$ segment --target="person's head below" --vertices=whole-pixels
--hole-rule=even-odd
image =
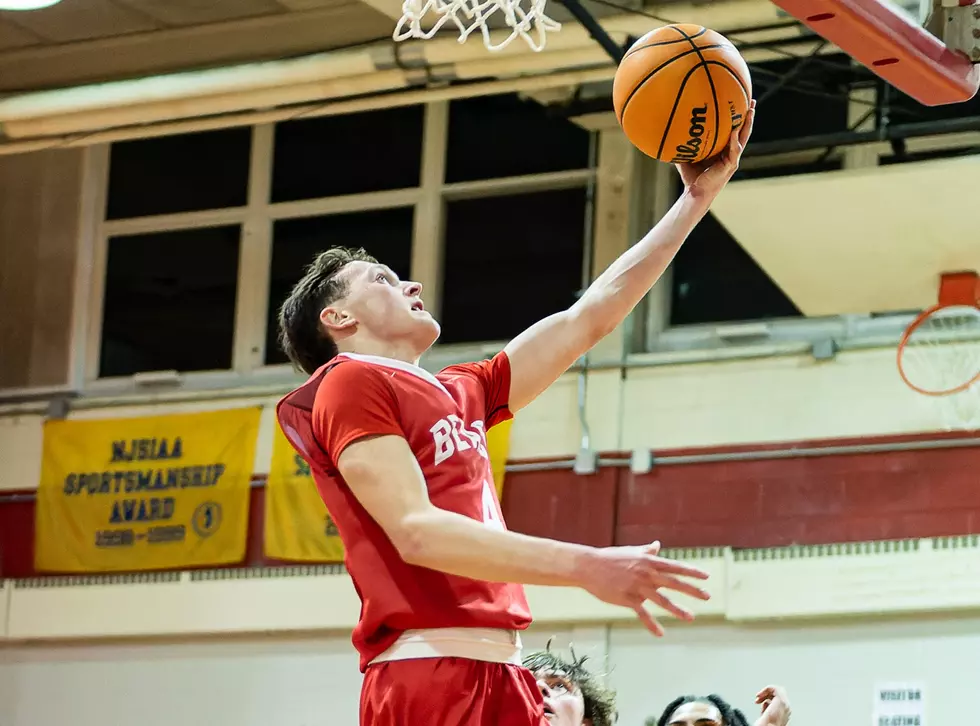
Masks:
[[[657,720],[649,719],[646,726],[748,726],[745,715],[739,710],[733,707],[718,695],[713,694],[706,696],[685,695],[677,698],[668,705]]]
[[[585,657],[577,658],[572,652],[572,660],[566,660],[549,650],[530,654],[523,661],[524,665],[533,675],[544,699],[546,717],[552,726],[613,726],[616,719],[614,693],[602,685],[596,677],[584,667]]]
[[[399,280],[394,272],[361,249],[337,247],[318,254],[279,310],[279,340],[281,347],[292,363],[310,375],[341,352],[382,356],[415,363],[440,335],[440,326],[424,308],[420,296],[423,288],[419,283]]]

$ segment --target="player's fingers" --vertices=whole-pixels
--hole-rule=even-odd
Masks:
[[[646,562],[650,569],[654,570],[659,574],[667,574],[693,578],[702,580],[706,580],[710,577],[707,572],[691,565],[657,556],[647,556]]]
[[[660,541],[655,541],[648,545],[644,548],[644,552],[652,556],[656,556],[659,554],[661,547]]]
[[[746,145],[751,136],[754,124],[756,101],[753,99],[750,104],[746,117],[741,127],[740,127],[738,136],[743,147]]]
[[[658,621],[646,610],[642,602],[635,606],[634,610],[642,624],[653,634],[658,637],[664,636],[664,630]]]
[[[679,619],[687,621],[694,621],[694,614],[689,610],[678,605],[658,591],[654,590],[649,595],[648,599],[661,608],[672,614]]]
[[[688,595],[696,599],[705,601],[710,599],[710,594],[698,586],[675,577],[658,573],[652,578],[651,582],[657,589],[668,589]]]

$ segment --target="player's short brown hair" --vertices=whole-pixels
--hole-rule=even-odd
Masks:
[[[308,267],[280,308],[278,319],[279,334],[278,339],[282,350],[294,365],[308,374],[312,374],[320,367],[334,358],[339,352],[336,343],[322,325],[319,316],[324,307],[345,296],[348,291],[348,282],[338,274],[350,263],[356,261],[376,263],[376,259],[361,248],[335,247],[319,254]]]

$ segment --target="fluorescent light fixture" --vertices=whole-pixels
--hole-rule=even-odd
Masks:
[[[61,0],[0,0],[0,10],[34,10],[49,7],[57,4]]]

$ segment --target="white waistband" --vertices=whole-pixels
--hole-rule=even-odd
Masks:
[[[489,662],[521,665],[521,639],[518,631],[483,628],[441,628],[405,631],[392,646],[372,660],[371,664],[388,661],[442,657],[454,657]]]

